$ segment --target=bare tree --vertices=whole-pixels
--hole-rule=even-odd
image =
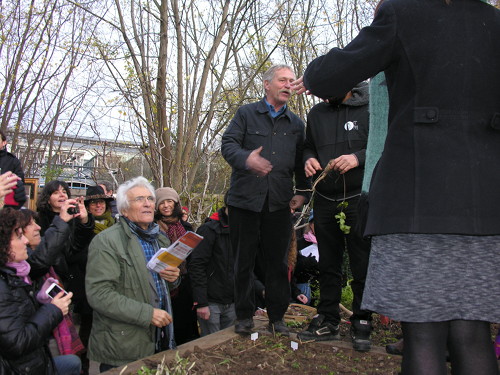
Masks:
[[[88,101],[88,95],[98,79],[92,76],[93,66],[85,57],[88,47],[88,38],[94,31],[95,23],[87,18],[85,13],[63,1],[26,1],[0,2],[2,16],[0,20],[0,60],[3,68],[0,74],[0,129],[13,131],[12,147],[14,152],[18,153],[28,176],[35,167],[33,155],[47,152],[48,156],[47,164],[50,168],[58,151],[53,142],[54,134],[64,135],[68,132],[75,134],[83,130],[83,125],[89,114],[91,105]],[[19,134],[25,132],[29,135],[26,149],[20,150],[17,143]],[[43,142],[34,142],[41,134],[45,136]]]

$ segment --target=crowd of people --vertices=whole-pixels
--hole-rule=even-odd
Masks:
[[[354,300],[350,328],[353,349],[362,352],[370,351],[373,311],[402,322],[402,374],[445,375],[447,357],[455,374],[499,375],[489,324],[499,321],[497,272],[500,267],[500,205],[498,165],[500,161],[500,11],[478,0],[386,0],[379,3],[373,22],[343,49],[335,48],[312,61],[299,79],[289,65],[274,65],[263,74],[264,98],[239,108],[223,135],[220,152],[232,169],[230,186],[222,206],[196,230],[204,239],[178,267],[169,265],[157,272],[146,266],[158,250],[169,246],[194,228],[188,221],[188,208],[182,206],[179,194],[172,187],[155,187],[142,176],[124,182],[115,191],[108,181],[99,181],[81,197],[72,198],[67,183],[57,180],[47,182],[37,200],[37,212],[20,208],[25,201],[22,171],[16,158],[5,150],[5,134],[1,134],[0,218],[0,373],[47,374],[89,374],[89,360],[98,361],[102,372],[232,326],[237,334],[248,335],[254,331],[254,314],[265,307],[269,320],[268,329],[272,334],[291,335],[283,317],[291,301],[311,304],[311,279],[318,278],[320,294],[318,313],[297,337],[302,340],[338,340],[344,252],[348,252]],[[306,126],[290,109],[289,100],[293,92],[311,94],[325,100],[309,110]],[[291,218],[312,199],[312,209],[304,235],[297,238]],[[57,349],[48,346],[52,338]]]

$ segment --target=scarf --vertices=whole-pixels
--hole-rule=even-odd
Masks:
[[[16,275],[21,278],[25,282],[30,285],[32,284],[29,274],[31,268],[28,262],[24,260],[25,261],[17,262],[8,262],[7,261],[6,266],[16,270]]]
[[[125,217],[121,215],[121,217],[127,224],[133,233],[143,240],[147,242],[155,244],[157,248],[158,246],[157,241],[160,229],[156,223],[150,223],[147,229],[143,229],[136,224]]]
[[[158,223],[161,229],[167,236],[172,243],[184,235],[186,231],[178,217],[172,217],[162,216]],[[187,274],[187,270],[186,259],[179,265],[180,273],[180,277],[181,277]],[[170,291],[171,298],[176,298],[179,292],[179,288]]]
[[[68,312],[63,318],[61,322],[53,331],[53,335],[56,341],[60,354],[65,355],[72,354],[77,355],[85,351],[85,348],[74,325],[71,312]],[[49,272],[44,276],[44,280],[46,280],[50,277],[56,279],[60,285],[63,285],[59,277],[51,266]]]
[[[311,230],[310,232],[306,233],[303,237],[307,242],[317,244],[317,239],[315,235]]]
[[[385,75],[382,71],[370,80],[370,99],[369,108],[370,116],[369,127],[370,129],[367,142],[365,166],[362,190],[364,194],[368,193],[373,171],[383,151],[388,128],[389,99]]]
[[[177,218],[162,216],[158,223],[161,230],[167,234],[167,236],[172,243],[184,235],[186,231],[179,219]]]
[[[93,230],[95,234],[97,234],[115,224],[115,221],[110,211],[105,211],[104,215],[98,216],[94,216],[95,220],[95,225]]]

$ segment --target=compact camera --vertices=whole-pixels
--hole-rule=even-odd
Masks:
[[[54,282],[47,288],[46,292],[47,296],[51,298],[51,299],[58,295],[61,291],[63,291],[65,296],[68,294],[60,285]]]
[[[79,207],[78,205],[74,207],[69,207],[67,211],[68,214],[73,215],[78,214],[80,212]]]

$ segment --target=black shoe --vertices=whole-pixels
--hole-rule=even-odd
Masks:
[[[297,335],[298,338],[303,341],[321,341],[338,340],[340,339],[339,326],[325,320],[325,316],[320,314],[313,318],[306,330],[299,333]]]
[[[404,341],[405,340],[401,339],[396,342],[385,346],[386,351],[388,354],[397,355],[403,355],[403,349]]]
[[[235,327],[235,332],[239,334],[246,335],[250,335],[252,332],[252,328],[254,327],[254,323],[252,318],[247,318],[249,319],[244,319],[236,320]]]
[[[289,337],[290,335],[290,331],[286,324],[283,320],[281,320],[271,323],[269,323],[268,328],[271,333],[276,334],[281,334],[281,335]]]
[[[372,329],[372,325],[370,321],[364,320],[353,320],[351,323],[351,330],[350,330],[353,346],[356,351],[365,352],[369,351],[371,348],[371,341],[370,337]]]

